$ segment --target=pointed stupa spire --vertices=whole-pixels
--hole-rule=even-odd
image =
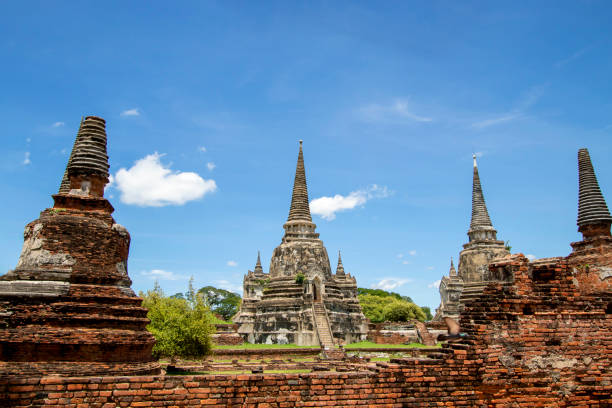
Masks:
[[[343,266],[341,257],[341,253],[342,252],[338,251],[338,262],[336,271],[336,275],[345,275],[344,267]]]
[[[68,173],[69,177],[80,175],[92,176],[96,176],[100,177],[108,182],[109,172],[109,168],[107,150],[107,139],[105,127],[105,120],[99,117],[93,116],[87,116],[83,122],[73,150],[73,154],[68,165]]]
[[[60,186],[58,193],[61,194],[68,194],[70,190],[70,180],[68,176],[68,168],[73,158],[75,151],[76,146],[82,131],[84,118],[82,115],[78,131],[68,161]]]
[[[302,220],[311,222],[312,220],[310,212],[304,163],[302,145],[303,141],[301,139],[298,144],[300,144],[296,170],[293,189],[291,204],[288,219],[288,221]]]
[[[476,229],[480,227],[492,227],[492,225],[485,202],[480,181],[477,163],[475,153],[473,156],[473,180],[472,203],[472,215],[470,229]]]
[[[451,256],[451,261],[449,273],[449,276],[456,276],[457,274],[457,272],[454,265],[453,259]]]
[[[582,148],[578,152],[579,182],[579,199],[577,225],[579,226],[579,231],[583,231],[585,226],[597,224],[610,225],[612,218],[600,189],[591,161],[589,153],[586,148]]]
[[[258,251],[258,254],[256,263],[254,271],[256,273],[263,273],[263,270],[260,258],[260,251]]]

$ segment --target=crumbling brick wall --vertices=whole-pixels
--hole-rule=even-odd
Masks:
[[[98,406],[102,407],[131,406],[290,407],[318,406],[323,407],[353,406],[386,407],[493,407],[504,408],[527,407],[612,407],[612,365],[612,319],[610,308],[612,294],[580,275],[587,272],[578,269],[573,258],[557,258],[530,262],[520,254],[491,264],[490,268],[500,268],[512,278],[508,284],[491,284],[482,295],[467,305],[461,320],[462,329],[469,337],[448,345],[426,358],[398,359],[379,364],[369,371],[349,373],[331,372],[325,373],[200,376],[100,377],[61,378],[57,377],[4,378],[0,380],[0,406]],[[607,260],[609,251],[600,254]]]

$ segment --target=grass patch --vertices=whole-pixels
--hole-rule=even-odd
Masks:
[[[374,357],[369,360],[372,362],[388,362],[390,361],[390,357]]]
[[[213,349],[241,350],[250,349],[248,350],[255,349],[281,349],[300,348],[304,348],[319,349],[319,347],[307,346],[300,346],[293,344],[258,344],[244,343],[240,345],[214,345]]]
[[[359,342],[348,344],[344,346],[345,349],[362,348],[422,348],[441,347],[440,343],[435,346],[427,346],[420,343],[400,344],[379,344],[368,341]]]

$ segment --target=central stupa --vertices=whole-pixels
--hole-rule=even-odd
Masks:
[[[280,244],[273,252],[268,273],[264,273],[258,256],[255,270],[247,273],[244,278],[242,306],[233,320],[239,325],[238,331],[248,342],[275,344],[292,343],[300,345],[320,345],[327,348],[339,343],[348,343],[365,340],[367,332],[367,321],[362,312],[357,296],[357,287],[355,278],[345,272],[339,254],[337,271],[333,275],[326,248],[315,231],[316,226],[312,221],[309,205],[302,146],[301,140],[288,220],[283,226],[285,233]]]

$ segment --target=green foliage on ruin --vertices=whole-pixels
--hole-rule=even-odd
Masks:
[[[295,283],[299,284],[303,284],[305,282],[306,278],[306,277],[302,272],[298,272],[295,279]]]
[[[403,322],[415,319],[421,321],[425,321],[428,317],[426,313],[418,306],[412,302],[392,295],[386,296],[382,296],[369,293],[361,293],[358,296],[364,315],[372,322],[376,323],[388,321],[393,322]]]
[[[212,323],[213,317],[210,310],[201,294],[196,293],[190,280],[188,290],[185,295],[169,297],[165,295],[157,282],[152,290],[139,294],[143,299],[143,307],[148,308],[148,317],[152,322],[146,327],[155,337],[156,343],[153,349],[153,355],[157,358],[165,357],[200,358],[211,353],[212,345],[211,335],[215,332]]]
[[[216,315],[221,316],[224,321],[231,321],[231,319],[239,310],[241,303],[241,296],[233,292],[224,289],[216,288],[212,286],[207,286],[198,290],[198,293],[201,294],[213,313]]]

